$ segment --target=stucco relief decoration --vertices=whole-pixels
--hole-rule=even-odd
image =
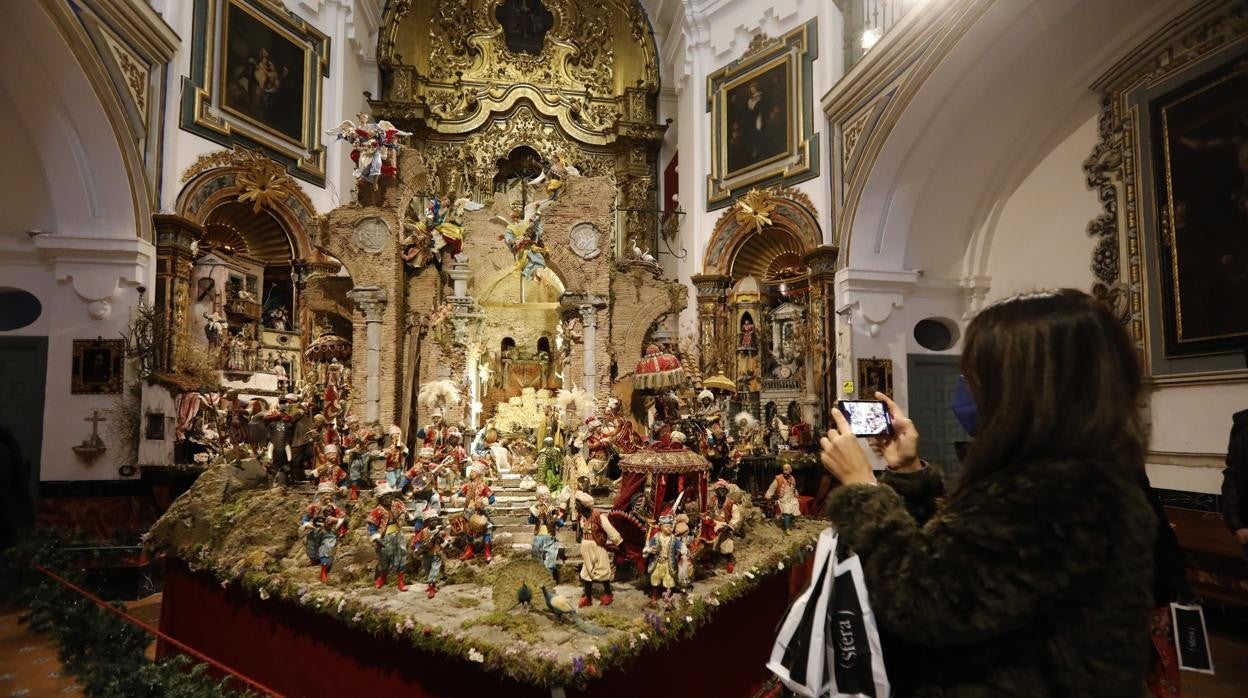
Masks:
[[[574,225],[569,232],[569,243],[572,251],[585,260],[593,259],[601,254],[600,234],[596,227],[590,222],[581,222]]]
[[[371,254],[379,253],[384,249],[391,236],[391,232],[385,221],[374,216],[363,219],[356,224],[352,239],[355,246],[362,251]]]

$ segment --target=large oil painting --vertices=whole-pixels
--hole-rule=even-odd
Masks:
[[[778,64],[745,77],[727,89],[727,103],[725,111],[726,155],[726,176],[730,177],[788,155],[792,139],[791,118],[792,91],[790,61],[784,60]]]
[[[1248,220],[1248,61],[1240,61],[1192,80],[1153,102],[1153,143],[1157,149],[1156,196],[1162,215],[1162,233],[1158,239],[1166,355],[1174,356],[1192,355],[1248,347]]]
[[[326,153],[321,141],[322,79],[328,76],[330,38],[280,4],[261,0],[194,0],[190,74],[183,81],[180,127],[226,147],[241,146],[262,151],[270,158],[285,165],[290,174],[318,186],[324,186]]]
[[[305,85],[306,61],[306,47],[276,23],[242,4],[231,2],[226,9],[226,19],[223,29],[223,56],[224,68],[221,72],[223,103],[226,109],[250,121],[261,128],[299,144],[304,138],[304,115],[307,99]]]
[[[792,185],[818,176],[818,135],[814,129],[811,67],[818,54],[816,22],[812,20],[780,37],[770,38],[762,34],[755,35],[743,56],[707,76],[708,110],[711,114],[712,166],[707,178],[707,210],[724,207],[753,188]]]

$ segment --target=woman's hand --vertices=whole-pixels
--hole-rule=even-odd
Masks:
[[[844,485],[859,484],[875,484],[876,480],[866,455],[844,416],[838,408],[833,407],[831,413],[835,423],[835,428],[828,430],[827,435],[820,440],[821,450],[820,459],[825,468]]]
[[[893,431],[892,435],[872,438],[871,443],[872,447],[885,461],[890,469],[905,472],[917,471],[921,466],[918,455],[919,434],[914,424],[891,398],[881,392],[875,392],[875,398],[884,402],[890,413]]]

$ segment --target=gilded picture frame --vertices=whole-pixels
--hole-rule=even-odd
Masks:
[[[819,176],[818,135],[814,130],[811,66],[818,55],[816,20],[812,20],[774,40],[757,35],[743,57],[707,76],[707,110],[711,115],[712,165],[708,180],[707,206],[710,211],[726,206],[749,189],[776,185],[787,186]]]
[[[73,339],[71,379],[71,394],[118,394],[122,392],[124,381],[125,340],[98,339]]]
[[[326,173],[326,150],[321,141],[322,79],[329,76],[329,38],[296,15],[265,0],[195,0],[190,77],[183,78],[181,128],[228,147],[240,144],[261,151],[286,166],[291,175],[323,187]]]
[[[1219,278],[1242,290],[1248,252],[1221,229],[1233,213],[1248,214],[1238,202],[1248,199],[1242,188],[1248,180],[1234,158],[1232,123],[1242,117],[1244,98],[1226,78],[1241,74],[1248,59],[1248,15],[1231,3],[1215,3],[1192,8],[1129,52],[1090,86],[1103,97],[1096,145],[1083,166],[1089,187],[1095,189],[1103,209],[1086,227],[1093,240],[1091,292],[1115,311],[1137,345],[1148,380],[1169,385],[1192,385],[1248,377],[1243,358],[1248,339],[1240,332],[1209,331],[1209,322],[1195,320],[1190,313],[1233,313],[1243,306],[1244,291],[1225,293],[1208,287]],[[1214,99],[1204,104],[1190,101],[1201,94]],[[1218,233],[1204,242],[1195,236]]]
[[[1248,141],[1248,58],[1200,74],[1152,102],[1150,143],[1155,147],[1154,196],[1161,204],[1161,233],[1157,239],[1165,356],[1176,357],[1248,348],[1248,239],[1241,232],[1248,229],[1248,173],[1238,161]]]
[[[871,358],[857,359],[857,377],[858,399],[874,400],[877,390],[893,398],[893,364],[891,359]]]

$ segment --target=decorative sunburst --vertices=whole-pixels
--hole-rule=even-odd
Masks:
[[[238,197],[239,202],[252,202],[252,213],[257,213],[265,206],[274,207],[292,194],[293,182],[282,166],[269,160],[263,160],[255,163],[252,169],[239,175],[237,181],[243,192]]]
[[[777,206],[770,191],[758,189],[753,189],[744,196],[738,199],[735,204],[736,212],[736,219],[739,224],[758,233],[773,223],[771,216]]]

